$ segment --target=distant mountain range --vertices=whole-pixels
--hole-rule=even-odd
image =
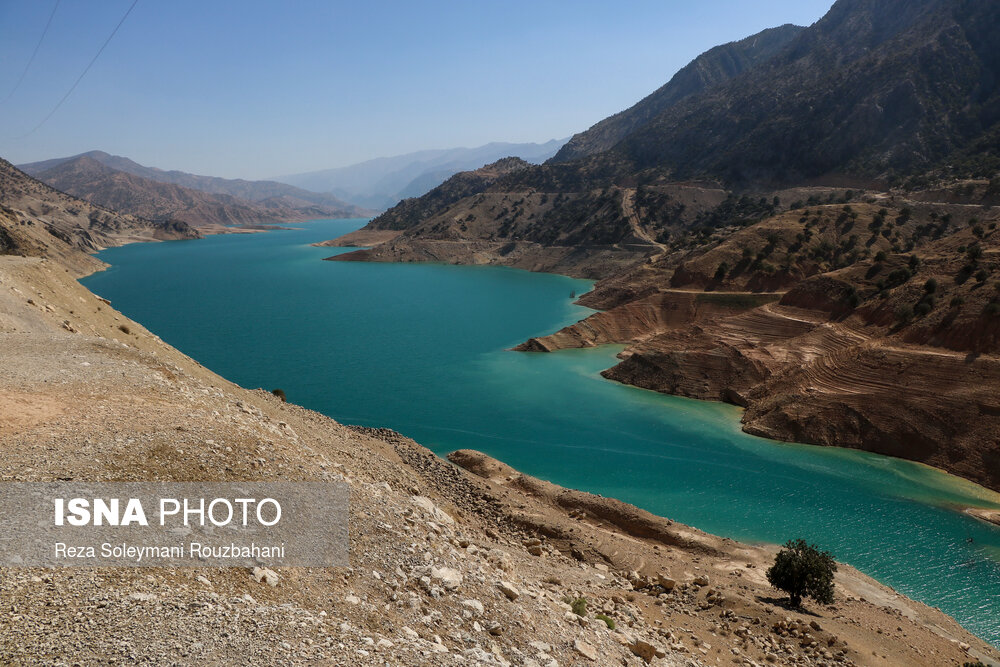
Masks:
[[[273,181],[252,181],[204,176],[143,166],[129,159],[99,151],[92,151],[79,155],[20,165],[22,170],[57,189],[108,208],[154,220],[178,220],[197,226],[212,225],[239,225],[295,221],[317,218],[367,217],[372,211],[342,201],[333,196],[309,191]]]
[[[404,199],[423,195],[455,174],[463,171],[472,170],[506,157],[518,157],[527,162],[538,164],[554,156],[566,140],[562,139],[541,143],[492,143],[474,148],[463,148],[426,150],[398,156],[379,158],[348,166],[278,177],[274,180],[318,192],[328,192],[338,197],[375,209],[385,209]]]

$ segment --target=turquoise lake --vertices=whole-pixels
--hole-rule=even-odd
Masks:
[[[801,536],[905,594],[946,611],[978,635],[1000,647],[1000,530],[954,510],[964,504],[1000,508],[1000,496],[924,466],[860,452],[773,442],[740,432],[740,411],[732,406],[666,396],[606,381],[598,372],[614,364],[619,347],[528,354],[505,351],[528,337],[549,333],[593,311],[572,304],[571,294],[589,290],[590,282],[505,268],[319,261],[344,249],[310,247],[311,243],[342,235],[362,225],[364,220],[323,220],[264,234],[214,236],[202,240],[132,245],[103,251],[99,256],[113,267],[81,281],[117,308],[219,374],[246,387],[283,388],[290,400],[347,423],[394,428],[441,454],[460,448],[479,449],[525,472],[566,486],[615,497],[704,530],[740,540],[778,542]]]

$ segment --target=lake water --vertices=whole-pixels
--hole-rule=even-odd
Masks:
[[[618,498],[707,531],[741,540],[777,542],[803,537],[911,597],[941,608],[984,639],[1000,646],[1000,530],[954,511],[963,504],[1000,508],[1000,496],[924,466],[860,452],[773,442],[741,433],[737,407],[655,394],[602,379],[598,372],[614,364],[618,347],[525,354],[505,350],[529,337],[549,333],[593,311],[572,304],[571,294],[587,291],[590,282],[504,268],[411,264],[378,264],[319,261],[344,249],[312,247],[308,244],[338,236],[363,225],[362,219],[304,222],[299,229],[113,248],[99,255],[113,267],[81,281],[113,305],[204,365],[245,387],[283,388],[290,400],[347,423],[390,427],[443,454],[458,448],[478,449],[530,474],[567,486]]]

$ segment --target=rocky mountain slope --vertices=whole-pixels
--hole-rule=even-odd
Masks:
[[[601,121],[586,131],[573,136],[553,158],[551,162],[565,162],[595,154],[611,149],[623,139],[651,121],[684,98],[737,76],[751,66],[770,59],[801,32],[803,28],[789,24],[776,28],[768,29],[739,41],[715,47],[701,55],[676,73],[665,85],[630,108]]]
[[[787,610],[762,575],[775,550],[723,540],[610,499],[564,489],[520,474],[475,451],[455,452],[450,463],[390,430],[349,427],[279,399],[267,391],[242,389],[204,369],[79,285],[52,251],[40,257],[0,256],[0,478],[11,481],[58,480],[344,480],[350,485],[350,568],[284,568],[253,572],[240,568],[187,568],[3,569],[0,585],[0,655],[13,664],[122,662],[163,664],[620,665],[959,665],[968,659],[999,660],[998,653],[931,607],[908,600],[846,566],[839,568],[835,604]],[[43,201],[21,203],[41,210]]]
[[[860,448],[928,463],[996,489],[1000,487],[1000,406],[995,389],[1000,383],[1000,213],[990,208],[884,197],[851,204],[829,204],[790,210],[681,252],[666,252],[633,271],[604,282],[583,300],[610,308],[560,332],[524,343],[522,350],[542,350],[628,342],[619,365],[605,372],[606,377],[651,389],[698,398],[729,401],[746,407],[745,430],[777,439]]]
[[[251,181],[203,176],[142,166],[126,158],[96,151],[80,155],[21,165],[24,171],[59,189],[109,208],[154,219],[177,219],[196,225],[241,225],[335,217],[365,217],[370,211],[341,201],[332,196],[307,191],[284,184],[270,181]]]
[[[136,216],[120,213],[65,194],[25,174],[0,158],[0,255],[58,258],[79,276],[91,272],[103,264],[85,253],[134,241],[163,240],[197,238],[200,234],[183,221],[156,222]]]
[[[540,350],[606,343],[629,343],[620,364],[605,374],[613,379],[660,391],[745,405],[745,429],[774,438],[859,448],[923,461],[1000,489],[1000,408],[995,399],[1000,329],[995,203],[1000,203],[1000,157],[997,151],[1000,60],[990,45],[1000,40],[1000,8],[995,4],[949,0],[839,0],[821,20],[806,29],[787,27],[709,51],[636,106],[576,136],[558,156],[542,166],[524,165],[486,179],[458,176],[426,196],[391,209],[357,234],[334,242],[375,244],[369,249],[337,256],[336,261],[436,261],[505,265],[599,279],[595,289],[580,302],[605,311],[556,334],[526,342],[521,349]]]
[[[652,168],[676,178],[712,176],[733,184],[799,183],[806,179],[838,175],[887,179],[928,170],[992,131],[998,120],[1000,62],[993,47],[1000,36],[1000,9],[995,4],[938,0],[903,1],[839,0],[819,22],[804,30],[776,55],[728,81],[673,106],[582,168],[594,174],[629,174]]]

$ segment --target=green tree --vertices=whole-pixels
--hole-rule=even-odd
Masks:
[[[772,586],[788,593],[793,606],[800,606],[804,597],[810,597],[822,604],[832,604],[834,597],[834,576],[837,566],[830,552],[821,551],[814,545],[810,545],[801,539],[789,541],[777,555],[774,564],[766,571],[766,577]]]

